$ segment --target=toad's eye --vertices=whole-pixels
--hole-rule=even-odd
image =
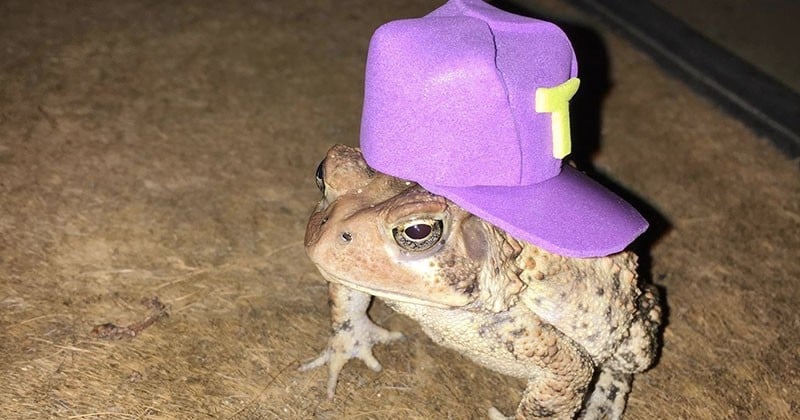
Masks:
[[[325,160],[324,160],[322,161],[321,161],[316,170],[316,175],[315,173],[316,180],[316,184],[322,193],[324,194],[325,190],[324,175],[324,166]]]
[[[399,246],[405,250],[415,252],[419,252],[427,250],[439,243],[442,237],[443,228],[443,224],[442,220],[431,219],[433,220],[415,220],[403,225],[398,226],[393,229],[393,235],[396,242]]]

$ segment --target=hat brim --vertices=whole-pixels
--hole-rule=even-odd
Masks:
[[[449,187],[420,183],[423,187],[434,193],[446,197],[466,210],[504,230],[515,238],[527,241],[552,253],[573,257],[595,257],[609,255],[623,250],[638,236],[647,229],[648,223],[630,204],[598,183],[574,168],[564,165],[560,174],[545,181],[533,185],[508,187],[502,186]]]

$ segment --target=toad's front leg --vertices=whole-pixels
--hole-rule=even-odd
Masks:
[[[573,419],[580,408],[593,375],[594,367],[593,361],[583,348],[534,314],[530,313],[513,318],[510,322],[495,324],[496,333],[513,357],[525,367],[519,376],[528,376],[528,383],[516,413],[515,419]],[[500,412],[493,408],[489,411],[491,419],[506,419]]]
[[[381,370],[381,365],[373,355],[372,350],[373,345],[401,339],[403,335],[399,332],[391,332],[376,325],[369,318],[366,312],[371,299],[369,294],[353,290],[332,281],[329,285],[329,299],[331,314],[332,334],[325,349],[317,358],[301,366],[300,371],[307,371],[328,364],[327,397],[333,398],[339,374],[346,362],[354,357],[360,359],[375,372]]]

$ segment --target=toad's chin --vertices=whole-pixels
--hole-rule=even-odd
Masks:
[[[387,300],[417,305],[421,305],[426,306],[444,309],[450,309],[452,306],[447,305],[420,299],[415,297],[404,294],[394,292],[372,287],[367,287],[344,278],[336,276],[318,267],[319,271],[327,281],[337,283],[358,291]]]

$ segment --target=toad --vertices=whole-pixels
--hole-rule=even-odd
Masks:
[[[376,372],[381,366],[372,353],[372,346],[401,339],[402,333],[389,331],[375,324],[366,313],[373,295],[383,300],[390,308],[417,321],[432,340],[492,370],[528,381],[515,415],[517,419],[550,418],[619,418],[623,413],[633,374],[647,369],[654,362],[661,312],[655,288],[638,283],[636,255],[625,250],[606,257],[576,258],[557,255],[513,237],[443,197],[427,191],[415,183],[377,172],[367,165],[358,149],[336,144],[317,169],[316,181],[324,196],[308,221],[305,242],[307,253],[329,285],[332,334],[320,356],[300,367],[304,371],[328,365],[327,396],[333,398],[340,370],[351,359],[360,359]],[[488,411],[492,419],[506,418],[494,407]]]

